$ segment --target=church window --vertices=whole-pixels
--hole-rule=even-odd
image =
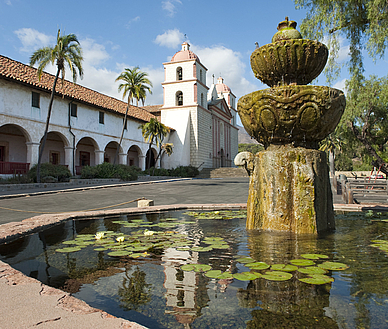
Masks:
[[[179,90],[176,94],[176,105],[178,106],[182,106],[183,104],[183,93],[180,91]]]
[[[202,92],[201,95],[201,106],[204,107],[204,96]]]
[[[176,73],[176,79],[178,80],[182,80],[183,78],[183,72],[182,67],[178,67]]]
[[[32,107],[39,108],[40,108],[40,94],[35,92],[32,92]]]
[[[101,112],[100,110],[99,115],[99,122],[100,124],[104,124],[104,112]]]
[[[71,103],[70,106],[70,112],[72,117],[77,117],[77,104]]]

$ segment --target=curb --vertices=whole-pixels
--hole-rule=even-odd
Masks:
[[[8,199],[22,197],[32,196],[36,196],[48,194],[62,193],[80,191],[96,189],[113,188],[118,187],[133,186],[138,185],[151,184],[171,182],[177,181],[192,180],[196,178],[175,178],[173,179],[167,179],[151,181],[135,182],[130,183],[112,184],[107,185],[89,186],[73,188],[66,189],[54,190],[35,192],[15,194],[0,195],[0,199]]]

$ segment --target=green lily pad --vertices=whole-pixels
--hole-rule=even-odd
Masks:
[[[182,265],[181,268],[184,271],[190,271],[201,272],[205,272],[211,270],[211,266],[210,265],[202,264],[185,264],[187,265]]]
[[[326,284],[334,281],[334,279],[328,276],[324,275],[320,275],[316,274],[318,275],[313,275],[309,277],[299,279],[299,281],[310,284],[317,285]]]
[[[299,268],[298,267],[294,265],[278,264],[274,264],[271,266],[271,270],[273,271],[277,271],[290,272],[295,271]]]
[[[159,227],[169,228],[176,227],[177,225],[177,223],[163,222],[159,223],[156,225]]]
[[[388,244],[388,241],[386,240],[371,240],[371,242],[378,243]]]
[[[249,269],[260,270],[264,270],[269,268],[271,266],[269,265],[264,262],[254,262],[252,263],[245,264],[245,266],[251,268]]]
[[[76,240],[70,240],[66,241],[63,241],[62,244],[70,245],[74,245],[78,243],[77,242]]]
[[[109,252],[108,255],[111,256],[116,257],[127,256],[131,254],[129,251],[125,250],[117,250],[115,251]]]
[[[125,227],[137,227],[140,225],[137,223],[126,223],[122,225]]]
[[[208,246],[211,247],[214,249],[229,249],[230,247],[229,245],[225,244],[212,244]]]
[[[61,249],[57,249],[54,251],[64,253],[69,253],[79,251],[83,248],[77,247],[66,247]]]
[[[330,258],[326,255],[320,254],[302,254],[301,257],[308,259],[316,260],[319,259],[325,259]]]
[[[205,252],[213,250],[213,248],[209,246],[210,247],[195,247],[191,248],[192,251],[203,252]]]
[[[76,239],[89,240],[93,240],[95,239],[95,235],[93,234],[79,234],[81,235],[77,235],[76,238]]]
[[[286,272],[278,271],[267,271],[266,273],[262,275],[262,277],[268,280],[273,281],[286,281],[292,278],[292,274]]]
[[[164,218],[163,221],[173,221],[180,220],[178,218]]]
[[[254,280],[261,276],[260,273],[246,272],[240,272],[242,273],[237,273],[233,274],[233,278],[234,278],[241,281],[249,281]]]
[[[328,270],[344,270],[348,268],[349,268],[349,266],[345,264],[337,262],[331,262],[327,261],[323,263],[318,265],[318,267]]]
[[[115,220],[116,221],[112,221],[112,223],[117,224],[121,224],[121,225],[129,223],[127,221]]]
[[[218,279],[231,279],[233,278],[233,274],[232,274],[229,272],[223,272],[222,274],[218,276]]]
[[[222,273],[222,271],[220,270],[210,270],[206,272],[205,275],[206,276],[210,278],[218,278]]]
[[[238,258],[237,261],[238,262],[245,264],[252,263],[256,261],[250,257],[241,257],[243,258]]]
[[[293,259],[295,260],[290,260],[290,263],[297,266],[311,266],[316,264],[311,260],[307,259]]]
[[[309,266],[311,267],[300,268],[299,267],[297,271],[304,274],[314,275],[315,274],[320,274],[322,275],[328,272],[324,269],[316,266]]]

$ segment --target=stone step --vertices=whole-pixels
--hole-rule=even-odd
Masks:
[[[226,167],[223,167],[219,168],[206,168],[202,169],[198,177],[199,178],[215,178],[234,177],[248,177],[248,175],[245,169],[240,168]]]

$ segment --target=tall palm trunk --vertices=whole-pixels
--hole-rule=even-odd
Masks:
[[[42,142],[39,153],[37,168],[37,182],[40,183],[40,169],[42,157],[45,145],[47,138],[48,131],[50,118],[51,116],[52,108],[56,86],[60,71],[60,67],[58,66],[57,72],[54,81],[49,104],[47,117],[46,122],[45,131],[44,133]]]
[[[129,105],[127,105],[126,111],[123,124],[122,130],[119,142],[114,159],[113,165],[114,164],[115,166],[116,162],[116,158],[118,158],[119,150],[120,149],[123,137],[126,123],[127,119],[128,109],[129,111]]]

